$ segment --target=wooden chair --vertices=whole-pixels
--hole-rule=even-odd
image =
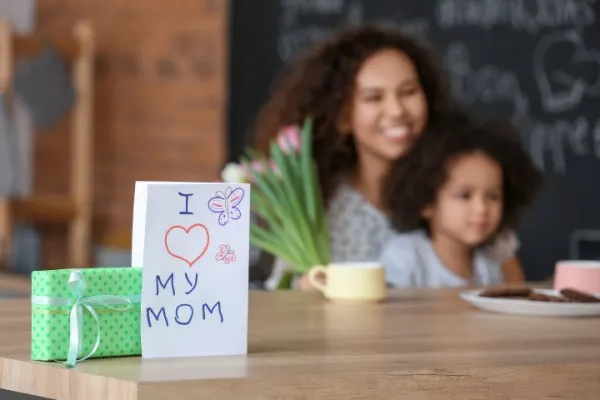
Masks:
[[[0,198],[0,268],[10,269],[12,224],[19,220],[35,223],[60,223],[68,225],[67,267],[87,267],[91,261],[92,184],[93,152],[93,75],[94,47],[93,32],[90,22],[82,21],[75,25],[72,36],[48,40],[64,60],[73,63],[72,77],[76,92],[76,103],[71,111],[70,142],[70,158],[69,192],[63,196],[49,196],[33,194],[25,198]],[[46,38],[35,35],[29,36],[13,35],[10,23],[6,21],[0,21],[0,90],[6,94],[10,94],[15,60],[19,57],[35,56],[43,50],[47,42]]]

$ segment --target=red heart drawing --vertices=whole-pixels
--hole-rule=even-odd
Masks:
[[[181,260],[187,263],[190,268],[205,254],[209,246],[210,239],[210,235],[208,229],[202,224],[199,223],[191,225],[188,229],[179,225],[175,225],[171,227],[166,231],[164,241],[167,252],[173,257]],[[183,256],[173,253],[169,247],[168,240],[169,235],[173,230],[180,229],[184,231],[188,235],[193,228],[199,228],[204,230],[206,234],[206,242],[205,246],[199,254],[194,259],[190,260]]]

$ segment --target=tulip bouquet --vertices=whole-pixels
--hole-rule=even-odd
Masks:
[[[294,275],[304,273],[312,266],[329,264],[330,258],[329,234],[323,201],[317,179],[316,167],[312,158],[312,122],[310,118],[305,120],[302,128],[295,126],[284,128],[270,146],[270,158],[250,149],[239,164],[228,164],[222,173],[223,180],[233,182],[248,182],[252,184],[251,197],[251,207],[253,212],[260,220],[251,224],[250,239],[252,244],[284,260],[292,269],[279,281],[279,288],[289,288]]]

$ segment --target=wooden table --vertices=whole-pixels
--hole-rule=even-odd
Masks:
[[[249,356],[243,357],[143,360],[139,357],[87,360],[70,370],[57,363],[29,362],[29,300],[0,300],[0,388],[59,400],[211,399],[527,399],[564,398],[582,400],[600,398],[600,318],[567,319],[518,317],[489,314],[477,311],[457,298],[455,290],[412,290],[392,293],[390,300],[383,304],[337,304],[325,302],[317,294],[256,292],[251,294]]]
[[[26,294],[30,293],[30,276],[22,274],[6,274],[0,273],[0,291],[20,292]]]

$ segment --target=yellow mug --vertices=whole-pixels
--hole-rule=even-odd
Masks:
[[[311,268],[308,273],[308,279],[311,285],[323,293],[326,298],[332,300],[346,300],[379,301],[387,297],[387,289],[385,277],[385,270],[381,264],[373,262],[348,262],[346,263],[334,263],[330,264],[326,267],[322,266],[316,266]],[[318,279],[321,277],[325,279]]]

